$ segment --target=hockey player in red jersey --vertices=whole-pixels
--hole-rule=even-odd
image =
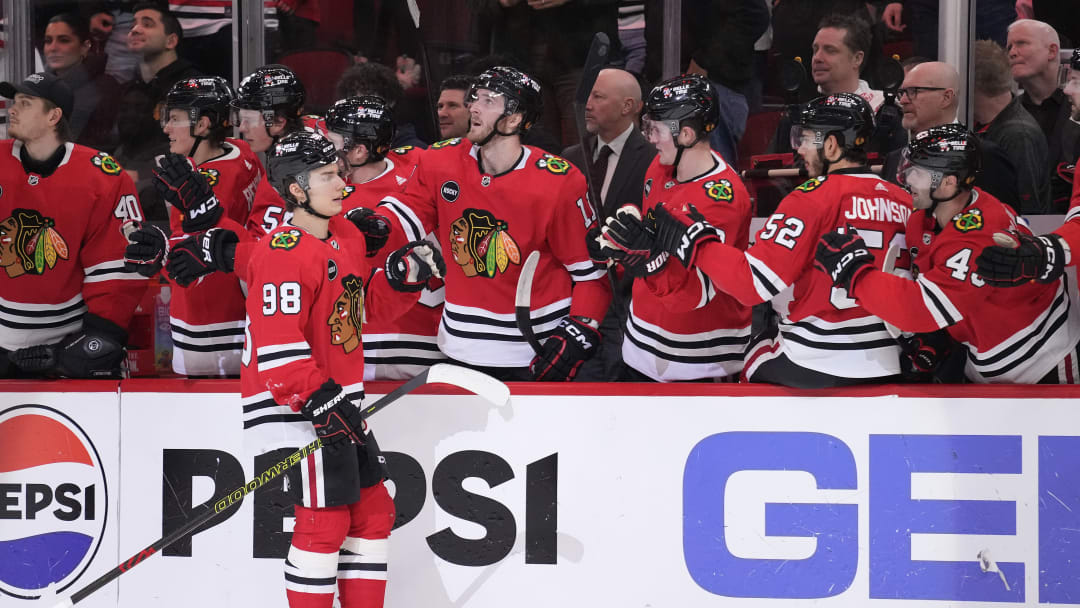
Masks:
[[[633,205],[628,205],[609,218],[601,239],[601,254],[620,263],[635,278],[622,353],[625,363],[640,374],[657,381],[693,380],[732,376],[737,379],[743,367],[743,355],[750,338],[751,310],[731,296],[716,290],[708,276],[698,268],[687,269],[665,251],[655,251],[655,237]],[[743,251],[747,247],[751,209],[750,197],[738,175],[709,145],[709,135],[720,119],[715,87],[705,78],[691,74],[666,81],[652,90],[645,103],[642,131],[659,152],[646,172],[642,213],[648,215],[659,202],[693,204],[717,230],[720,239]]]
[[[191,243],[182,240],[184,236],[213,228],[225,217],[242,226],[248,217],[257,187],[266,181],[259,161],[243,141],[225,137],[231,126],[229,121],[232,92],[224,78],[214,77],[179,81],[166,96],[161,123],[170,143],[170,153],[159,159],[155,172],[155,186],[162,199],[170,203],[170,222],[175,247],[190,247]],[[239,375],[243,342],[244,294],[236,275],[219,273],[184,288],[174,289],[170,303],[174,372],[192,376]],[[143,274],[151,276],[160,269],[167,252],[165,236],[157,227],[145,225],[128,237],[133,242],[126,253],[130,265],[138,265]]]
[[[979,163],[978,140],[961,125],[950,123],[918,134],[906,147],[899,177],[912,194],[916,211],[910,218],[906,234],[912,257],[913,280],[877,270],[860,234],[834,232],[824,236],[817,248],[816,261],[836,287],[843,289],[867,310],[907,332],[930,332],[945,328],[954,339],[967,347],[966,377],[973,382],[1080,384],[1077,366],[1077,345],[1080,340],[1080,311],[1070,302],[1064,278],[1048,283],[1028,283],[1010,290],[992,287],[974,271],[974,253],[993,242],[994,232],[1030,234],[1008,206],[972,185]],[[937,347],[929,346],[915,350],[915,357],[932,369]]]
[[[779,314],[778,324],[753,337],[743,373],[751,381],[776,383],[805,389],[890,380],[899,374],[899,349],[880,319],[867,312],[813,268],[814,251],[820,235],[851,224],[863,234],[874,253],[876,266],[881,267],[891,243],[903,244],[904,224],[911,212],[910,195],[868,171],[865,147],[874,129],[873,111],[858,95],[842,93],[818,98],[801,107],[793,122],[792,139],[810,174],[815,176],[786,196],[746,252],[722,242],[718,233],[700,213],[675,201],[655,208],[658,246],[678,258],[684,266],[700,268],[715,286],[748,306],[768,301]]]
[[[285,584],[290,608],[331,608],[336,590],[342,608],[381,608],[386,585],[388,539],[395,517],[394,504],[383,484],[385,462],[372,433],[360,416],[363,387],[363,321],[390,318],[413,305],[427,280],[440,276],[445,268],[438,251],[425,241],[406,244],[388,257],[384,268],[370,268],[362,234],[341,215],[343,182],[338,175],[334,144],[316,133],[300,132],[283,137],[275,146],[268,163],[271,179],[293,212],[292,219],[259,241],[247,268],[250,289],[246,307],[248,323],[241,378],[245,442],[261,452],[309,444],[319,437],[327,447],[310,454],[287,484],[295,501],[295,525],[285,567]]]
[[[130,319],[148,284],[145,278],[124,268],[125,239],[120,228],[125,220],[142,220],[142,213],[132,181],[111,155],[68,142],[67,123],[74,102],[70,88],[53,75],[37,72],[19,83],[0,83],[0,95],[15,100],[9,107],[9,133],[14,139],[0,141],[0,265],[4,270],[0,287],[0,377],[55,375],[77,378],[120,376]]]
[[[402,192],[423,151],[409,146],[404,149],[389,149],[395,133],[393,110],[382,98],[375,96],[362,96],[339,100],[327,112],[326,123],[330,138],[338,149],[346,168],[347,195],[343,202],[346,217],[359,226],[366,235],[376,235],[382,230],[389,236],[390,226],[383,216],[374,212],[374,208],[384,196]],[[364,354],[366,380],[396,380],[407,379],[421,372],[426,367],[445,359],[437,344],[438,325],[441,317],[444,291],[441,283],[434,291],[425,287],[417,305],[393,321],[386,323],[370,323],[365,327]],[[428,234],[428,240],[437,244],[437,239]]]
[[[597,329],[612,295],[605,271],[590,259],[584,234],[597,220],[587,197],[584,177],[566,160],[521,144],[521,137],[541,115],[540,85],[526,74],[511,68],[495,67],[479,75],[469,93],[470,127],[467,139],[445,140],[428,149],[402,194],[385,197],[379,207],[400,224],[400,232],[410,241],[435,232],[444,251],[452,257],[446,281],[446,301],[439,331],[439,347],[450,358],[505,379],[571,380],[584,360],[594,355],[600,337]],[[534,250],[541,253],[532,295],[531,323],[537,336],[548,339],[541,355],[535,356],[515,324],[514,305],[517,280],[526,257]]]

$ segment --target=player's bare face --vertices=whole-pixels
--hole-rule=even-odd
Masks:
[[[272,143],[272,138],[267,131],[266,124],[262,112],[251,109],[238,109],[234,114],[234,122],[237,126],[241,138],[248,143],[254,153],[262,153],[269,149]]]
[[[470,123],[470,114],[465,105],[465,91],[457,89],[446,89],[441,92],[437,104],[437,112],[439,123],[440,136],[444,139],[456,138],[465,136],[469,129]]]
[[[1068,74],[1068,78],[1064,87],[1063,91],[1071,107],[1071,116],[1073,120],[1080,121],[1080,70],[1069,69]]]
[[[186,155],[190,152],[195,140],[191,133],[191,123],[188,113],[182,109],[173,108],[169,110],[167,115],[161,118],[162,129],[169,141],[169,150],[173,153]]]
[[[13,138],[25,141],[34,141],[46,135],[53,126],[49,124],[49,111],[45,110],[44,100],[40,98],[17,93],[14,100],[9,109],[9,135]]]
[[[506,101],[504,96],[485,89],[477,91],[476,99],[469,104],[469,128],[467,134],[468,139],[474,142],[482,141],[495,129],[498,122],[502,117]]]
[[[642,132],[647,141],[655,147],[658,153],[659,161],[662,165],[670,165],[674,164],[677,152],[670,124],[663,121],[655,121],[648,118],[642,118]]]
[[[321,214],[329,216],[336,215],[342,211],[343,191],[346,185],[343,179],[339,176],[338,165],[335,163],[315,169],[309,172],[309,183],[308,196],[312,207]]]
[[[62,22],[48,23],[45,33],[43,48],[43,52],[47,66],[52,70],[62,72],[83,61],[90,49],[90,40],[81,41],[69,24]]]

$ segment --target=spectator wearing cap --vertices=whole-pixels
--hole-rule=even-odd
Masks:
[[[1038,123],[1047,141],[1048,149],[1048,168],[1051,180],[1052,212],[1065,213],[1071,193],[1071,182],[1059,177],[1058,166],[1074,164],[1080,151],[1080,126],[1070,120],[1070,105],[1059,84],[1060,62],[1059,58],[1060,42],[1057,32],[1049,25],[1040,21],[1024,19],[1009,25],[1007,48],[1012,77],[1023,90],[1019,98],[1021,104]]]
[[[973,106],[976,125],[975,132],[984,140],[992,141],[1001,147],[1016,169],[1019,197],[1017,208],[1024,214],[1044,214],[1050,212],[1050,193],[1046,138],[1033,117],[1023,108],[1018,97],[1013,94],[1014,82],[1011,74],[1008,55],[1003,48],[993,41],[978,40],[973,45],[974,84]]]
[[[119,377],[127,337],[126,329],[147,285],[145,279],[124,269],[125,239],[121,230],[123,221],[143,219],[132,182],[110,155],[70,142],[69,117],[74,106],[72,91],[62,79],[48,72],[33,73],[20,83],[0,82],[0,96],[15,100],[9,107],[9,139],[0,141],[0,272],[0,296],[5,306],[0,322],[0,377],[35,377],[43,375],[71,377]]]
[[[71,113],[68,117],[72,141],[97,149],[108,149],[113,124],[118,93],[118,84],[102,71],[105,66],[100,62],[93,66],[87,62],[92,46],[88,23],[81,16],[71,13],[64,13],[52,17],[47,24],[44,35],[43,53],[48,71],[56,75],[68,85],[74,95],[74,103]]]

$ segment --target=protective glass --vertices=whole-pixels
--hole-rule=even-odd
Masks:
[[[350,143],[346,137],[334,131],[328,131],[326,134],[327,139],[333,143],[338,152],[347,152]]]
[[[898,170],[897,179],[899,184],[912,194],[915,199],[920,200],[930,200],[930,195],[940,178],[936,172],[920,167],[909,162],[904,162]]]
[[[238,128],[251,128],[265,124],[262,112],[258,110],[237,108],[233,107],[231,111],[231,122]]]
[[[790,142],[792,149],[796,151],[805,145],[813,149],[822,149],[824,141],[824,136],[822,132],[817,130],[805,127],[799,125],[791,126],[790,135]]]
[[[176,113],[172,112],[171,109],[167,109],[162,114],[159,120],[160,125],[162,129],[167,127],[178,128],[187,128],[191,126],[191,121],[189,116],[185,113],[181,116],[178,112]]]
[[[643,136],[650,142],[656,144],[660,144],[673,143],[673,134],[678,132],[678,121],[672,121],[654,120],[647,117],[643,117],[641,127]]]
[[[501,93],[487,89],[480,89],[472,88],[466,97],[465,102],[466,108],[471,108],[472,104],[477,104],[480,109],[488,109],[496,111],[502,111],[505,109],[511,112],[514,110],[511,107],[512,100]]]

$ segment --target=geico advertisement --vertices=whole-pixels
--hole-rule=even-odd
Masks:
[[[371,419],[392,473],[399,521],[391,539],[387,607],[598,606],[892,606],[1072,605],[1080,603],[1080,438],[1076,400],[735,397],[514,396],[512,411],[499,410],[474,397],[426,395],[405,397]],[[227,495],[284,455],[249,456],[242,449],[238,397],[231,395],[125,393],[122,397],[119,533],[122,558],[179,527],[193,508]],[[272,484],[247,497],[229,517],[147,560],[119,579],[119,606],[261,605],[285,607],[282,565],[292,524],[290,509],[281,507],[282,484]],[[3,494],[5,517],[45,500],[25,493],[25,482]],[[75,588],[117,564],[99,555]],[[60,502],[53,510],[68,518],[74,510]],[[70,481],[85,493],[89,476]],[[0,558],[6,564],[12,548],[0,544]],[[65,480],[49,480],[53,495]],[[5,596],[3,605],[28,603]]]

